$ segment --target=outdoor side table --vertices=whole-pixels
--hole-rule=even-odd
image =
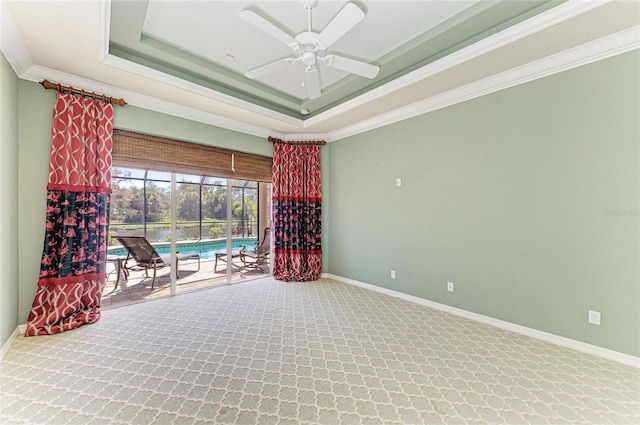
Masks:
[[[127,282],[129,273],[126,267],[126,263],[128,259],[127,255],[122,256],[120,255],[117,256],[115,255],[113,256],[107,256],[107,261],[114,263],[116,275],[116,279],[114,289],[109,293],[115,292],[117,289],[121,278]]]

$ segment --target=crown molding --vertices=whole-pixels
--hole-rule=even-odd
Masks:
[[[242,133],[265,138],[274,133],[265,128],[241,122],[197,109],[125,89],[48,68],[35,65],[19,78],[31,81],[38,82],[46,78],[65,85],[79,87],[102,94],[106,94],[113,97],[120,97],[125,99],[128,105],[190,120]]]
[[[640,48],[640,26],[636,26],[603,38],[547,57],[466,85],[440,94],[395,110],[328,133],[328,140],[335,141],[446,107],[548,76]]]
[[[33,62],[28,50],[8,10],[4,0],[0,2],[0,49],[16,74],[19,76],[25,73],[33,64]]]
[[[268,109],[216,91],[145,66],[138,64],[116,56],[109,54],[100,61],[107,65],[112,66],[142,77],[149,79],[216,101],[270,118],[296,127],[303,128],[303,121],[299,119],[283,114]]]
[[[350,100],[327,111],[305,120],[305,127],[317,124],[344,113],[352,109],[409,86],[419,81],[437,74],[487,53],[536,33],[542,30],[572,18],[609,2],[609,0],[583,1],[571,0],[546,11],[542,13],[470,45],[379,87]]]
[[[299,141],[320,140],[324,140],[328,142],[327,138],[328,134],[326,133],[287,133],[282,135],[282,137],[277,137],[282,140],[287,141]]]
[[[269,109],[199,85],[160,71],[110,54],[109,50],[110,34],[111,0],[101,0],[100,51],[101,54],[100,61],[105,64],[165,84],[232,106],[292,125],[301,128],[304,126],[302,120]]]
[[[251,112],[291,125],[302,128],[302,120],[278,113],[218,92],[161,72],[112,55],[109,55],[102,60],[102,63],[119,68],[137,75],[178,88],[197,95]],[[226,128],[239,131],[238,128],[248,125],[239,121],[218,116],[218,118],[234,124]],[[181,105],[175,103],[177,109],[185,108]],[[165,113],[171,113],[172,109],[168,108]],[[207,113],[208,115],[217,116],[216,114]],[[167,102],[167,107],[172,102]],[[133,96],[128,95],[127,99]],[[197,120],[195,117],[190,119]]]
[[[99,56],[101,61],[109,55],[109,42],[111,22],[111,0],[100,0],[100,47]]]
[[[129,105],[223,128],[264,138],[275,133],[266,128],[245,123],[154,97],[64,72],[33,64],[30,54],[3,0],[0,4],[1,32],[0,47],[11,67],[20,79],[37,82],[47,79],[66,85],[80,87],[84,89],[111,96],[125,98]],[[102,13],[101,22],[101,33],[109,28],[110,13]],[[109,8],[110,4],[109,0],[102,0],[102,11]],[[101,53],[104,54],[108,46],[101,45]]]

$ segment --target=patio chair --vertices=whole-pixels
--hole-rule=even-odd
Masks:
[[[233,248],[231,252],[231,262],[228,261],[228,256],[226,251],[222,252],[215,253],[215,257],[214,270],[217,274],[217,269],[218,261],[224,262],[237,267],[233,262],[233,259],[241,257],[242,253],[247,249],[244,245],[241,249]]]
[[[268,258],[270,253],[271,247],[270,241],[271,237],[271,228],[265,228],[263,237],[261,241],[257,241],[254,250],[244,250],[240,252],[240,258],[244,266],[245,267],[257,269],[264,273],[262,266],[268,263]]]
[[[145,276],[149,277],[148,270],[153,269],[152,287],[153,290],[156,279],[156,270],[170,265],[170,255],[160,256],[155,249],[145,237],[137,236],[118,236],[115,237],[128,252],[128,256],[126,261],[124,261],[124,267],[130,269],[136,267],[145,271]],[[176,253],[176,275],[179,279],[178,266],[178,262],[193,259],[198,259],[198,272],[200,268],[200,258],[199,254],[182,254]],[[133,266],[127,266],[126,264],[129,259],[132,259],[137,263]]]

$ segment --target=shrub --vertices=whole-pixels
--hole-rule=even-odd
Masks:
[[[213,239],[219,238],[221,237],[223,232],[221,227],[217,226],[210,228],[208,233],[210,238]]]

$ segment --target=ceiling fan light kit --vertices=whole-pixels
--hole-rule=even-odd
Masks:
[[[371,79],[376,77],[380,69],[379,67],[368,63],[333,54],[326,54],[328,48],[361,21],[365,15],[363,11],[353,3],[348,3],[329,23],[320,33],[313,32],[311,24],[312,12],[317,4],[317,0],[306,0],[302,2],[308,14],[308,30],[300,33],[294,38],[252,10],[245,10],[240,13],[240,17],[257,28],[290,47],[293,51],[293,57],[282,59],[257,68],[245,73],[246,78],[256,79],[282,68],[301,62],[305,65],[303,80],[303,85],[307,90],[307,95],[311,100],[321,96],[321,85],[319,72],[317,72],[317,64],[322,63],[326,66]]]

